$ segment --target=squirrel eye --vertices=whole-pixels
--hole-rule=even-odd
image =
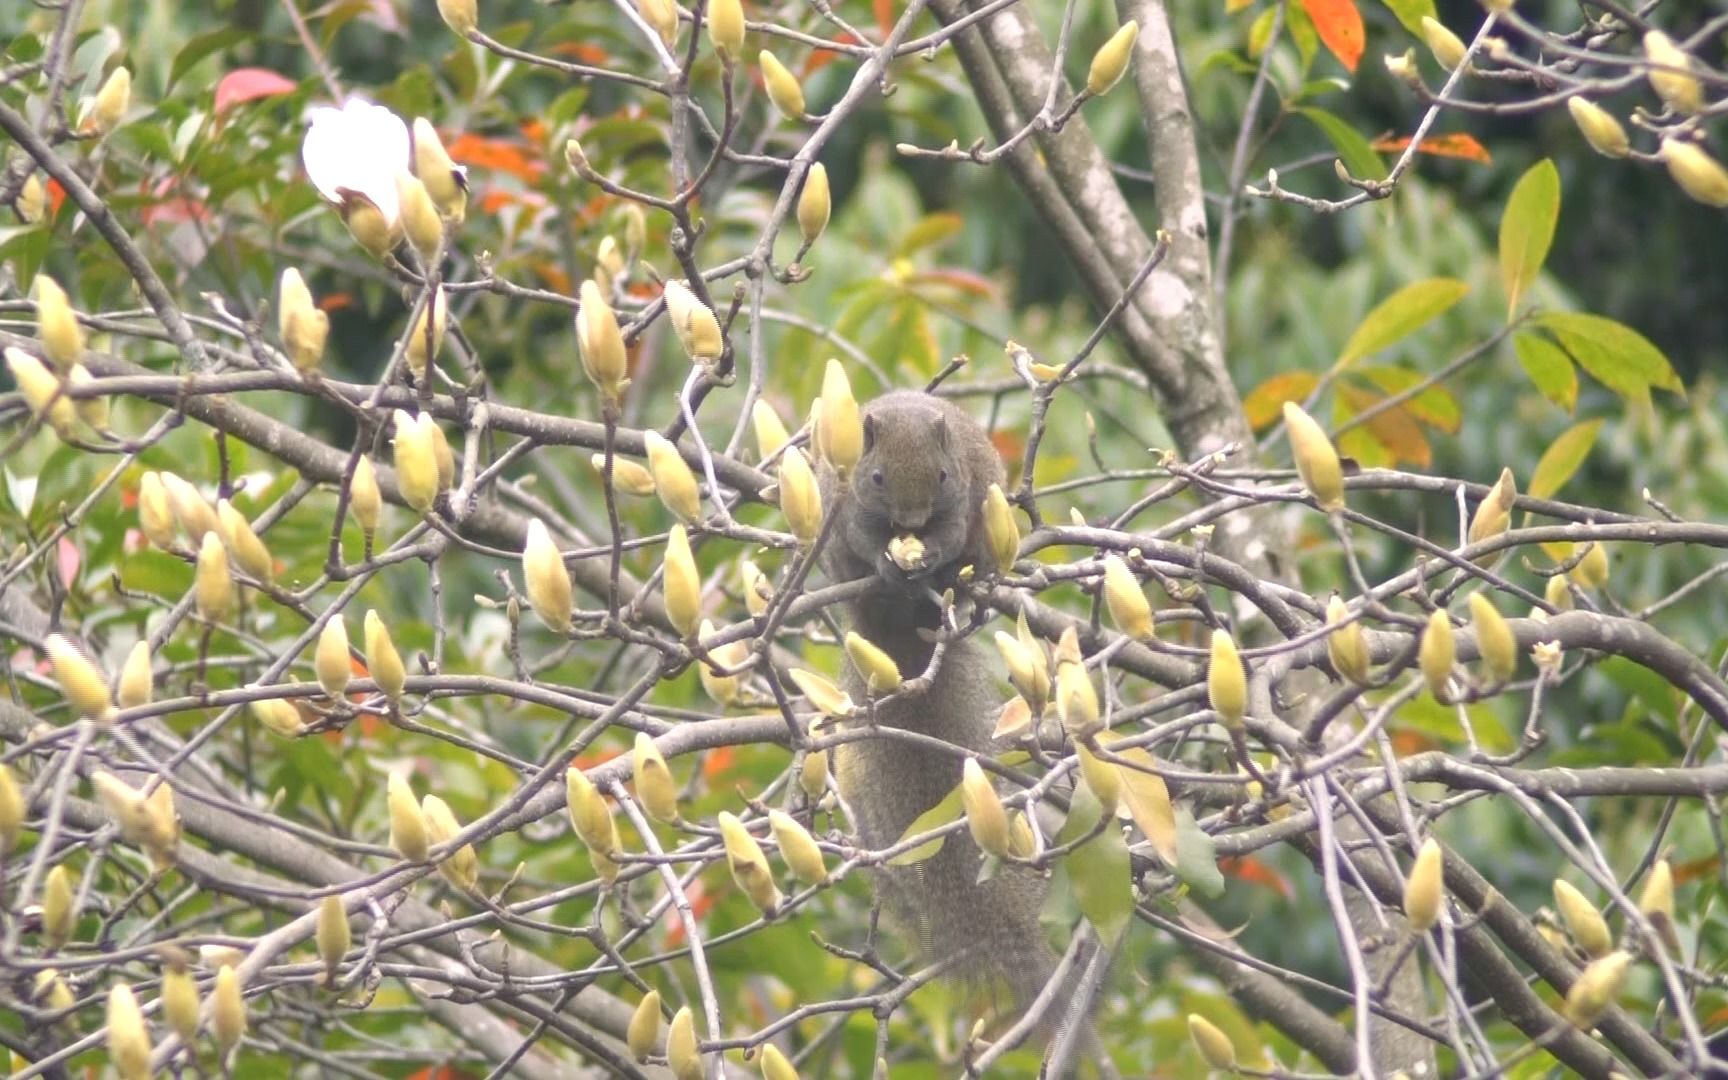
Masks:
[[[879,487],[884,485],[884,474],[879,470],[872,473],[872,480],[873,484]]]
[[[939,471],[939,475],[938,477],[939,483],[947,483],[949,476],[947,470],[944,469]]]

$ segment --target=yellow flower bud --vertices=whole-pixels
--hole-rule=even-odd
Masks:
[[[1059,717],[1070,736],[1079,739],[1095,733],[1102,728],[1099,700],[1091,676],[1080,661],[1075,661],[1057,663],[1054,697]]]
[[[574,830],[590,851],[608,855],[616,849],[616,833],[609,806],[606,801],[581,769],[572,766],[567,772],[566,781],[567,808]]]
[[[1348,617],[1348,607],[1341,597],[1334,595],[1329,601],[1327,609],[1327,623],[1337,627],[1327,638],[1328,657],[1333,667],[1341,677],[1359,686],[1366,685],[1369,679],[1370,657],[1364,633],[1359,621],[1345,622]]]
[[[627,1046],[632,1057],[638,1063],[644,1063],[649,1055],[654,1052],[659,1042],[662,1018],[661,1013],[661,999],[658,991],[650,990],[642,999],[633,1013],[627,1029]]]
[[[637,8],[644,21],[653,29],[667,48],[672,49],[676,43],[679,27],[678,11],[672,0],[637,0]]]
[[[77,919],[74,891],[69,871],[63,864],[51,868],[44,880],[41,899],[41,931],[44,942],[49,952],[61,948],[69,940]]]
[[[799,448],[790,448],[781,456],[779,470],[779,504],[791,531],[802,545],[813,544],[820,534],[823,514],[820,491],[808,460]]]
[[[716,50],[729,65],[741,56],[745,39],[746,27],[744,14],[740,0],[712,0],[707,9],[707,19],[710,38]]]
[[[779,1048],[771,1043],[762,1047],[760,1059],[760,1067],[763,1080],[799,1080],[799,1074]]]
[[[349,487],[349,508],[364,535],[369,538],[375,535],[380,520],[382,508],[382,494],[377,482],[375,468],[369,455],[362,455],[357,461],[353,477]]]
[[[408,367],[417,380],[425,378],[429,361],[435,361],[440,351],[447,330],[448,304],[444,289],[440,285],[423,307],[415,321],[407,339],[405,357]],[[430,341],[428,345],[428,325],[430,321]],[[425,208],[429,214],[431,209],[429,202]],[[436,222],[436,215],[432,213],[432,219]]]
[[[1567,1019],[1584,1031],[1593,1028],[1615,1003],[1623,986],[1633,958],[1631,954],[1623,951],[1616,951],[1596,959],[1585,968],[1566,995],[1563,1012]]]
[[[1613,947],[1613,937],[1605,920],[1594,904],[1578,889],[1564,880],[1556,879],[1553,885],[1553,895],[1563,924],[1575,943],[1588,957],[1599,958],[1608,954]]]
[[[771,810],[768,816],[776,843],[786,864],[798,880],[812,886],[827,881],[828,875],[821,850],[811,835],[796,819],[779,810]]]
[[[1443,896],[1443,850],[1431,836],[1421,846],[1405,885],[1403,903],[1405,914],[1415,932],[1424,933],[1434,926],[1439,917]]]
[[[151,1074],[150,1060],[153,1048],[144,1017],[131,987],[125,984],[116,984],[109,992],[106,1015],[107,1027],[106,1040],[112,1064],[122,1080],[147,1080]]]
[[[1106,817],[1114,815],[1120,799],[1122,778],[1117,766],[1099,758],[1084,745],[1077,745],[1076,749],[1080,773],[1084,782],[1098,800]]]
[[[682,281],[672,280],[666,282],[663,293],[668,319],[686,354],[693,362],[708,363],[718,359],[723,354],[725,341],[715,313],[698,299]]]
[[[297,709],[288,701],[278,698],[255,700],[249,704],[249,709],[255,719],[268,730],[284,738],[297,738],[303,731],[304,727]]]
[[[247,1029],[246,1007],[237,972],[233,967],[224,965],[218,970],[211,998],[211,1031],[220,1052],[226,1054],[239,1044]]]
[[[544,523],[536,517],[529,522],[522,563],[526,594],[536,614],[547,627],[560,634],[568,633],[571,627],[573,607],[572,585],[568,570]]]
[[[0,762],[0,857],[8,854],[15,848],[27,810],[24,797],[10,767]]]
[[[1104,561],[1104,572],[1102,585],[1105,602],[1112,621],[1123,634],[1140,641],[1150,641],[1154,636],[1154,615],[1137,579],[1120,557],[1111,554]]]
[[[820,430],[821,454],[841,478],[847,477],[862,455],[864,439],[860,411],[844,368],[839,360],[831,358],[826,363],[821,395],[823,419]]]
[[[1016,694],[1001,709],[991,737],[998,740],[1006,740],[1014,738],[1030,729],[1033,718],[1030,705],[1024,698]]]
[[[338,210],[355,241],[369,254],[380,262],[390,256],[402,238],[401,223],[390,221],[373,201],[358,192],[344,191]]]
[[[1196,1013],[1189,1013],[1186,1019],[1191,1040],[1202,1059],[1209,1068],[1235,1072],[1237,1059],[1235,1048],[1229,1036],[1213,1023]]]
[[[682,522],[693,524],[701,519],[700,491],[694,474],[680,454],[676,445],[651,429],[643,432],[648,466],[657,492],[663,504]]]
[[[704,1072],[695,1031],[693,1015],[689,1007],[685,1005],[676,1012],[669,1028],[666,1044],[668,1063],[676,1080],[703,1080]],[[739,18],[739,38],[742,39],[742,16],[740,11]],[[729,0],[736,7],[737,0]]]
[[[636,461],[614,455],[613,461],[612,478],[614,490],[622,494],[640,497],[655,495],[656,487],[652,472]],[[597,453],[590,456],[590,464],[597,476],[604,476],[605,454]]]
[[[805,112],[805,100],[802,88],[797,78],[769,51],[763,49],[759,54],[759,61],[766,90],[771,102],[786,119],[801,120]]]
[[[366,663],[376,686],[392,701],[399,699],[404,689],[407,672],[400,654],[394,644],[388,628],[376,610],[368,610],[363,623]]]
[[[829,765],[827,750],[813,750],[805,753],[801,762],[798,779],[800,787],[811,801],[819,800],[826,793],[829,776]]]
[[[997,572],[1004,574],[1011,572],[1017,558],[1021,537],[1018,522],[1000,485],[993,482],[989,487],[982,510],[986,539]]]
[[[1218,714],[1223,725],[1230,728],[1240,728],[1246,714],[1247,702],[1247,686],[1245,669],[1233,637],[1224,629],[1215,629],[1212,636],[1208,677],[1208,691],[1210,707]]]
[[[1095,53],[1089,69],[1086,88],[1091,95],[1098,96],[1109,92],[1120,80],[1127,71],[1139,30],[1137,21],[1131,20],[1122,25]]]
[[[1303,483],[1313,495],[1320,508],[1329,512],[1342,509],[1344,505],[1344,490],[1341,463],[1335,448],[1323,428],[1295,402],[1285,402],[1283,410],[1295,462]]]
[[[390,823],[390,845],[397,853],[410,862],[420,863],[426,861],[430,845],[427,820],[421,806],[415,799],[410,785],[401,773],[391,772],[387,782],[387,800]]]
[[[4,350],[6,362],[20,393],[34,416],[50,427],[63,439],[73,437],[76,425],[76,411],[72,400],[63,393],[60,379],[35,357],[15,347],[9,347]]]
[[[825,164],[818,162],[811,165],[805,177],[796,208],[796,215],[803,241],[806,245],[814,243],[824,231],[831,217],[831,191]]]
[[[421,810],[426,822],[428,839],[432,845],[442,845],[455,838],[462,831],[462,825],[446,802],[439,796],[428,794],[421,799]],[[478,887],[478,858],[472,844],[465,844],[439,862],[439,869],[445,878],[460,889],[471,892]]]
[[[786,674],[816,710],[829,717],[845,718],[857,710],[849,695],[842,691],[832,682],[822,676],[804,669],[790,669]]]
[[[1481,592],[1471,594],[1469,601],[1478,652],[1495,683],[1500,684],[1509,680],[1516,668],[1517,658],[1516,640],[1509,626],[1489,599]]]
[[[138,491],[138,508],[140,529],[151,544],[163,550],[169,549],[173,545],[176,522],[171,508],[167,491],[159,473],[152,471],[142,474]]]
[[[33,225],[40,222],[46,214],[49,205],[46,188],[37,174],[33,170],[26,177],[13,204],[20,219],[26,225]]]
[[[437,257],[443,241],[444,227],[443,221],[424,183],[408,171],[397,173],[396,182],[404,234],[424,262],[430,265]]]
[[[328,981],[333,983],[342,962],[352,945],[352,931],[350,919],[340,896],[330,895],[323,898],[320,904],[316,927],[315,940],[319,956],[325,967]]]
[[[669,824],[677,822],[680,818],[678,785],[664,757],[651,736],[644,732],[638,732],[634,738],[632,760],[636,796],[650,817],[660,822]]]
[[[1667,34],[1658,30],[1651,30],[1644,35],[1643,45],[1646,58],[1653,66],[1648,72],[1648,78],[1652,87],[1663,101],[1678,113],[1689,115],[1696,114],[1703,106],[1703,89],[1700,80],[1690,72],[1692,64],[1690,56],[1675,44]]]
[[[1574,96],[1567,99],[1567,106],[1574,121],[1590,146],[1598,153],[1611,158],[1623,158],[1629,155],[1630,143],[1626,131],[1616,117],[1598,105],[1581,96]]]
[[[1036,854],[1037,842],[1025,814],[1017,810],[1010,815],[1010,853],[1019,858],[1031,858]]]
[[[1467,543],[1475,544],[1499,535],[1506,531],[1510,523],[1510,514],[1517,497],[1516,481],[1510,468],[1503,468],[1502,472],[1473,515],[1467,533]]]
[[[322,689],[331,697],[341,697],[352,676],[349,639],[343,616],[337,612],[324,624],[315,647],[314,660],[314,670]]]
[[[218,970],[224,965],[237,967],[245,960],[247,953],[245,949],[233,946],[204,944],[198,947],[199,960],[202,965],[212,970]]]
[[[49,968],[39,971],[34,981],[32,990],[33,1000],[52,1012],[64,1012],[75,1007],[76,999],[65,980],[55,968]]]
[[[663,593],[668,621],[681,636],[688,638],[698,630],[701,618],[701,577],[690,548],[686,531],[680,523],[670,529],[663,561]]]
[[[736,704],[740,694],[742,681],[738,674],[720,674],[716,667],[731,670],[749,658],[749,641],[739,640],[719,646],[707,646],[707,640],[716,635],[717,631],[711,621],[704,619],[699,629],[699,638],[708,649],[712,664],[704,661],[698,665],[699,679],[706,693],[723,708]]]
[[[746,557],[740,560],[741,590],[748,613],[754,617],[760,617],[765,614],[774,594],[773,586],[754,561]]]
[[[1007,668],[1011,683],[1028,704],[1033,716],[1041,716],[1051,697],[1051,684],[1042,646],[1036,643],[1030,646],[1013,636],[999,631],[993,637]]]
[[[117,67],[104,81],[94,97],[81,126],[81,131],[86,134],[104,135],[113,130],[120,124],[130,104],[132,79],[130,71],[124,67]]]
[[[1571,611],[1574,606],[1572,595],[1568,586],[1568,579],[1566,575],[1555,574],[1547,579],[1545,587],[1545,600],[1559,612]]]
[[[786,427],[773,407],[764,398],[758,398],[752,407],[752,426],[758,449],[759,460],[767,461],[790,439]]]
[[[477,0],[437,0],[437,7],[440,15],[452,31],[458,35],[465,36],[477,26]]]
[[[164,971],[160,993],[161,1012],[170,1027],[184,1043],[191,1044],[195,1041],[201,1024],[201,1001],[195,978],[185,968],[176,966]]]
[[[172,864],[172,858],[180,836],[180,821],[175,807],[172,789],[167,783],[160,783],[142,803],[142,845],[160,868]]]
[[[1571,579],[1582,587],[1596,589],[1601,589],[1607,584],[1610,572],[1610,565],[1605,544],[1600,541],[1591,541],[1578,563],[1570,572]]]
[[[888,653],[855,632],[847,632],[844,641],[845,651],[858,672],[865,677],[867,688],[872,695],[893,694],[900,686],[903,679],[896,663]]]
[[[67,294],[55,279],[45,274],[38,274],[35,281],[39,338],[48,361],[58,372],[65,373],[81,358],[85,345],[84,331],[78,321]]]
[[[1010,829],[1005,809],[994,788],[975,758],[968,757],[964,765],[961,789],[962,800],[971,834],[981,850],[1002,858],[1008,854],[1010,845]]]
[[[1669,859],[1658,859],[1651,868],[1638,898],[1639,911],[1651,922],[1671,952],[1677,953],[1679,948],[1675,922],[1675,905],[1673,872]]]
[[[441,215],[456,226],[464,221],[467,195],[466,172],[450,158],[431,123],[425,118],[415,118],[412,129],[414,172],[424,185]]]
[[[739,819],[729,812],[722,811],[717,819],[734,881],[764,914],[770,914],[779,907],[782,896],[772,877],[765,855],[757,841]]]
[[[443,430],[435,421],[430,413],[420,413],[415,422],[426,430],[433,449],[439,491],[447,490],[453,485],[455,476],[455,461],[451,447]]]
[[[257,581],[269,583],[273,578],[273,561],[267,548],[252,528],[246,517],[233,507],[227,499],[218,500],[216,509],[220,536],[227,549],[231,563]]]
[[[81,715],[97,720],[106,719],[112,708],[106,678],[98,667],[75,645],[58,633],[49,635],[43,645],[51,663],[55,678],[65,699]]]
[[[603,401],[617,403],[628,380],[627,351],[616,315],[596,282],[588,279],[579,289],[580,308],[575,320],[580,356],[585,372],[600,391]]]
[[[1446,688],[1456,657],[1456,646],[1454,632],[1447,613],[1442,609],[1436,609],[1431,615],[1420,640],[1418,652],[1418,666],[1434,698],[1444,701]]]
[[[1463,63],[1467,52],[1467,47],[1458,36],[1432,17],[1426,15],[1421,18],[1420,23],[1423,38],[1437,62],[1448,71],[1454,70]]]
[[[431,510],[440,488],[438,463],[431,430],[404,411],[396,410],[394,415],[395,433],[392,441],[398,489],[405,502],[415,510],[423,514]]]
[[[86,396],[72,399],[75,412],[92,429],[100,432],[108,430],[110,413],[109,402],[107,396]],[[73,363],[67,375],[68,388],[74,390],[95,385],[97,381],[94,375],[81,363]]]
[[[290,360],[296,369],[305,372],[318,367],[326,345],[329,329],[329,315],[316,307],[313,297],[297,269],[290,267],[283,272],[279,288],[278,330]]]

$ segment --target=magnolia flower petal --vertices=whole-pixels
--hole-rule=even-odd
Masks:
[[[376,205],[392,225],[400,216],[395,177],[409,167],[410,147],[408,128],[402,119],[388,109],[358,97],[350,97],[341,108],[319,107],[309,111],[309,126],[302,146],[302,158],[309,177],[327,201],[342,203],[344,191],[360,194]]]

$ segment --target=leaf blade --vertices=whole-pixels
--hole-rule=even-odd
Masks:
[[[1499,251],[1502,280],[1508,299],[1508,318],[1512,317],[1524,292],[1540,273],[1551,245],[1560,209],[1560,182],[1557,170],[1550,159],[1545,158],[1527,170],[1515,185],[1503,213],[1499,233]]]
[[[1577,471],[1593,447],[1603,422],[1600,417],[1576,424],[1560,435],[1542,455],[1530,480],[1527,491],[1532,498],[1544,499],[1553,496]]]
[[[1429,278],[1404,286],[1370,311],[1349,338],[1334,365],[1334,370],[1342,370],[1357,361],[1392,345],[1451,308],[1469,291],[1468,283],[1452,278]]]

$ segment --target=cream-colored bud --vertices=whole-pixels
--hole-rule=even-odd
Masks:
[[[1467,54],[1467,47],[1459,37],[1433,17],[1424,15],[1420,21],[1422,37],[1438,63],[1448,71],[1454,70],[1463,63]]]
[[[823,419],[820,430],[821,454],[841,478],[848,477],[863,453],[864,436],[860,411],[844,367],[838,359],[830,358],[826,364],[821,394]]]
[[[1347,605],[1340,596],[1334,595],[1328,602],[1327,623],[1336,627],[1327,638],[1328,657],[1333,667],[1341,677],[1360,686],[1366,685],[1369,679],[1370,655],[1363,630],[1359,621],[1345,622],[1349,614]]]
[[[892,657],[885,651],[855,632],[847,632],[844,641],[844,648],[853,665],[864,678],[869,692],[877,696],[890,694],[899,689],[902,681],[901,672]]]
[[[410,172],[404,171],[396,175],[396,185],[404,234],[421,258],[429,267],[438,256],[444,238],[444,222],[424,183]]]
[[[796,77],[770,51],[762,50],[759,54],[759,61],[765,87],[770,100],[778,111],[787,119],[798,120],[803,118],[805,111],[805,99],[801,85]]]
[[[1596,959],[1583,970],[1567,994],[1563,1011],[1566,1018],[1584,1031],[1593,1028],[1615,1003],[1624,985],[1633,957],[1629,952],[1615,951]]]
[[[1470,594],[1469,601],[1478,652],[1496,685],[1509,681],[1516,668],[1517,658],[1516,640],[1509,626],[1490,600],[1481,591]]]
[[[1598,590],[1606,586],[1610,575],[1610,564],[1605,544],[1600,541],[1591,541],[1578,563],[1570,572],[1571,579],[1580,586]]]
[[[1674,881],[1672,867],[1667,858],[1656,860],[1650,869],[1638,898],[1638,910],[1650,921],[1669,949],[1671,953],[1678,953],[1680,943],[1676,933]]]
[[[391,772],[387,782],[387,800],[390,823],[390,845],[397,853],[410,862],[420,863],[426,861],[430,844],[426,817],[406,778],[401,773]]]
[[[395,467],[399,492],[407,504],[420,513],[429,512],[440,490],[439,469],[432,431],[403,410],[396,410],[394,415],[395,431],[393,442]]]
[[[375,535],[381,517],[382,507],[382,494],[376,478],[376,471],[370,456],[362,455],[357,460],[353,477],[349,487],[349,508],[364,535],[369,538]]]
[[[723,707],[729,707],[738,701],[742,687],[742,677],[737,674],[722,674],[719,669],[734,670],[749,658],[750,648],[748,640],[735,640],[719,646],[708,646],[706,641],[716,635],[717,631],[711,621],[704,619],[699,629],[699,638],[709,650],[709,660],[698,664],[699,679],[706,693]]]
[[[438,479],[438,486],[440,491],[448,490],[453,485],[455,477],[455,460],[451,447],[443,430],[434,420],[430,413],[421,413],[416,422],[426,429],[432,444]]]
[[[804,244],[813,244],[822,234],[829,223],[832,206],[830,186],[825,164],[818,162],[811,165],[805,178],[796,207],[796,216]]]
[[[110,405],[107,396],[85,396],[72,399],[75,413],[92,429],[100,432],[109,430]],[[82,363],[74,363],[67,374],[67,384],[69,389],[88,387],[98,383],[95,377]]]
[[[417,379],[425,379],[429,362],[436,360],[447,332],[448,304],[444,288],[440,286],[430,297],[414,322],[406,342],[405,359],[410,370]],[[430,344],[428,340],[428,326],[430,326]]]
[[[799,1074],[784,1053],[774,1043],[764,1044],[761,1051],[760,1067],[763,1080],[799,1080]]]
[[[336,895],[324,896],[320,904],[315,935],[316,946],[327,975],[327,982],[333,982],[342,962],[352,945],[352,931],[350,919],[341,897]]]
[[[657,490],[652,473],[645,467],[636,461],[614,455],[612,467],[612,479],[614,490],[622,494],[640,497],[653,496]],[[605,454],[597,453],[590,456],[590,464],[597,476],[604,476],[605,464]]]
[[[52,1012],[66,1012],[76,1006],[76,999],[65,980],[55,968],[49,968],[39,971],[34,981],[32,991],[33,1000]]]
[[[314,652],[314,670],[322,689],[331,697],[341,697],[352,677],[349,640],[343,616],[337,612],[328,619],[321,630]]]
[[[1080,662],[1058,663],[1055,678],[1054,697],[1059,718],[1070,737],[1078,739],[1094,734],[1103,727],[1098,696],[1091,675]]]
[[[462,830],[462,825],[444,799],[429,793],[421,799],[421,809],[426,823],[428,840],[432,846],[443,845],[454,839]],[[478,857],[472,845],[464,844],[439,862],[439,870],[446,879],[461,889],[472,893],[478,886]]]
[[[1517,497],[1516,480],[1510,468],[1503,468],[1501,474],[1477,508],[1471,519],[1466,538],[1468,543],[1476,544],[1502,534],[1509,527],[1511,511]]]
[[[686,354],[695,363],[710,363],[718,359],[724,351],[725,339],[714,311],[696,297],[683,282],[674,280],[666,283],[663,293],[669,320]]]
[[[802,545],[813,544],[820,534],[823,514],[820,491],[808,460],[800,448],[788,448],[780,459],[779,474],[779,504],[791,531]]]
[[[180,822],[175,805],[172,788],[166,783],[159,783],[143,801],[142,814],[143,837],[142,844],[158,866],[171,866],[180,835]]]
[[[1601,107],[1581,96],[1574,96],[1567,99],[1568,110],[1589,145],[1598,153],[1611,158],[1623,158],[1629,155],[1630,145],[1628,135],[1618,119]]]
[[[1042,647],[1034,644],[1030,649],[1015,637],[999,631],[993,637],[1007,668],[1011,682],[1027,705],[1031,716],[1041,716],[1050,698],[1051,687],[1046,665],[1040,663]]]
[[[729,812],[722,811],[717,818],[734,881],[765,915],[778,909],[782,897],[772,878],[766,858],[758,842],[738,818]]]
[[[1127,71],[1139,31],[1137,20],[1130,20],[1122,25],[1095,53],[1089,68],[1086,87],[1087,91],[1094,96],[1102,95],[1110,91],[1120,80]]]
[[[1076,749],[1080,773],[1084,782],[1098,800],[1106,817],[1113,816],[1120,800],[1123,779],[1116,765],[1099,758],[1084,745],[1077,745]]]
[[[822,676],[804,669],[789,669],[788,676],[815,709],[828,717],[843,718],[852,714],[857,709],[849,695],[840,689],[831,681]]]
[[[278,331],[290,360],[296,369],[304,372],[317,368],[325,348],[329,331],[328,315],[316,307],[313,297],[297,269],[290,267],[283,272],[279,288]]]
[[[701,519],[701,503],[700,492],[695,475],[672,442],[650,429],[643,432],[649,470],[662,503],[682,522],[692,525]]]
[[[1405,885],[1403,900],[1405,914],[1415,932],[1424,933],[1434,926],[1439,917],[1443,896],[1443,850],[1431,836],[1421,846]]]
[[[1247,686],[1245,670],[1233,637],[1224,629],[1215,629],[1212,634],[1208,678],[1208,692],[1210,707],[1219,715],[1221,723],[1230,728],[1240,728],[1246,714],[1247,702]]]
[[[1666,33],[1652,29],[1644,35],[1643,45],[1646,58],[1653,66],[1648,72],[1648,78],[1652,87],[1663,101],[1678,113],[1689,115],[1697,114],[1703,106],[1703,87],[1697,76],[1691,74],[1692,58],[1674,43]]]
[[[130,986],[122,983],[112,987],[108,997],[106,1015],[106,1040],[111,1061],[121,1080],[148,1080],[151,1074],[152,1044],[142,1011]]]
[[[399,699],[404,689],[407,673],[405,665],[386,624],[376,610],[368,610],[363,625],[366,664],[373,680],[381,692],[392,701]]]
[[[1138,641],[1151,641],[1154,636],[1154,615],[1137,579],[1120,557],[1111,554],[1105,560],[1102,586],[1107,609],[1113,622],[1122,633]]]
[[[453,32],[464,37],[477,26],[477,0],[437,0],[437,8],[441,17]]]
[[[1553,895],[1563,924],[1575,943],[1588,957],[1597,958],[1607,955],[1613,947],[1613,937],[1605,920],[1594,904],[1577,888],[1564,880],[1556,879],[1553,885]]]
[[[26,225],[38,224],[46,215],[49,204],[46,188],[37,174],[32,170],[26,177],[15,199],[14,206],[21,221]]]
[[[233,967],[225,965],[219,969],[211,996],[211,1032],[221,1053],[226,1054],[239,1044],[248,1028],[245,1001],[237,973]]]
[[[205,944],[198,947],[199,962],[204,966],[214,971],[225,965],[236,967],[243,963],[247,955],[247,950],[236,946]]]
[[[138,492],[138,509],[140,529],[151,544],[163,550],[169,549],[173,545],[176,523],[167,492],[158,473],[150,470],[141,476]]]
[[[754,617],[762,617],[766,612],[774,594],[774,590],[772,584],[752,559],[745,558],[740,561],[741,590],[748,613]]]
[[[1018,858],[1031,858],[1036,854],[1037,848],[1036,838],[1025,814],[1017,810],[1010,815],[1010,853]]]
[[[678,785],[664,757],[651,736],[644,732],[637,732],[634,738],[632,760],[636,796],[650,817],[663,823],[676,823],[680,818]]]
[[[191,1044],[196,1040],[201,1023],[201,999],[194,976],[183,967],[175,966],[163,972],[160,993],[161,1012],[169,1027],[184,1043]]]
[[[672,0],[637,0],[637,9],[643,19],[655,32],[669,50],[675,47],[679,28],[678,10]]]
[[[692,1011],[687,1005],[676,1012],[669,1026],[666,1044],[668,1063],[676,1080],[703,1080],[704,1068],[699,1052]],[[739,14],[740,40],[742,37],[742,13]],[[737,0],[730,0],[735,5]]]
[[[638,1063],[644,1063],[650,1054],[654,1053],[659,1043],[662,1019],[661,1012],[661,998],[658,991],[650,990],[644,996],[633,1013],[627,1028],[627,1046],[632,1058]]]
[[[663,593],[668,621],[680,635],[687,638],[695,634],[701,621],[701,577],[690,548],[687,534],[682,524],[675,524],[669,532],[663,563]]]
[[[21,832],[27,809],[23,793],[10,767],[0,762],[0,857],[14,850]]]
[[[1186,1019],[1190,1038],[1202,1059],[1209,1068],[1234,1072],[1236,1068],[1237,1056],[1233,1042],[1225,1032],[1207,1019],[1196,1013],[1189,1013]]]
[[[993,483],[989,486],[982,510],[986,539],[997,573],[1010,573],[1018,556],[1021,536],[1018,522],[1000,484]]]
[[[56,280],[46,274],[38,274],[35,281],[38,327],[38,333],[45,355],[56,370],[64,374],[80,359],[84,350],[85,336],[70,302],[69,296]]]
[[[402,237],[400,222],[390,220],[372,200],[357,192],[344,191],[339,211],[353,238],[373,258],[383,261],[392,254]]]
[[[618,401],[628,380],[628,363],[627,350],[617,318],[598,284],[591,279],[583,282],[579,292],[580,307],[575,321],[581,361],[587,375],[600,391],[603,401],[614,403]]]
[[[574,600],[570,575],[561,555],[544,523],[536,518],[529,521],[522,559],[522,566],[526,593],[536,614],[547,627],[560,634],[568,633],[571,627]]]
[[[741,57],[746,31],[745,17],[740,0],[712,0],[707,9],[708,28],[713,45],[728,65]]]
[[[771,828],[783,859],[798,880],[810,885],[819,884],[827,880],[828,874],[821,850],[809,832],[794,818],[779,810],[771,810],[768,815]]]
[[[304,732],[304,725],[295,706],[288,701],[278,698],[255,700],[249,704],[249,710],[255,719],[268,730],[284,738],[295,738]]]
[[[786,427],[776,411],[764,398],[758,398],[752,407],[751,417],[754,436],[757,444],[759,460],[766,461],[781,449],[790,439]]]
[[[220,499],[216,508],[220,536],[227,549],[231,563],[257,581],[269,583],[273,578],[273,561],[267,547],[252,528],[248,520],[227,499]]]
[[[467,196],[466,172],[451,159],[429,120],[420,116],[412,124],[414,172],[424,185],[441,215],[457,226],[464,221]]]
[[[94,97],[81,125],[82,132],[86,134],[104,135],[113,130],[120,124],[130,104],[132,81],[131,72],[125,67],[117,67],[103,82]]]
[[[44,648],[51,662],[54,676],[64,698],[79,714],[94,719],[105,719],[112,709],[107,680],[99,668],[75,645],[62,635],[56,633],[48,636],[44,643]]]
[[[41,933],[48,951],[57,950],[69,940],[77,919],[77,911],[70,873],[63,863],[52,868],[44,878],[40,904],[41,912]]]
[[[1408,49],[1402,54],[1384,54],[1383,61],[1387,72],[1395,78],[1407,82],[1411,82],[1419,78],[1419,74],[1413,49]]]
[[[1573,610],[1574,603],[1566,575],[1555,574],[1547,579],[1544,592],[1546,602],[1560,612]]]
[[[34,416],[54,430],[63,440],[75,434],[77,412],[72,400],[63,393],[60,379],[34,356],[15,347],[9,347],[4,350],[6,362],[20,393]]]
[[[971,834],[981,850],[1002,858],[1008,854],[1010,845],[1010,829],[1005,809],[993,786],[976,759],[969,757],[964,764],[961,789],[962,800]]]
[[[1328,511],[1341,510],[1344,505],[1344,489],[1341,463],[1335,447],[1321,426],[1295,402],[1286,402],[1282,408],[1297,469],[1304,485],[1312,493],[1321,509]]]
[[[574,766],[567,770],[566,779],[567,809],[575,832],[591,851],[607,855],[616,850],[616,832],[609,806],[606,801],[581,769]]]
[[[1437,609],[1431,613],[1420,640],[1418,652],[1418,666],[1431,692],[1437,700],[1446,700],[1446,689],[1456,658],[1456,644],[1454,632],[1448,614],[1442,609]]]

